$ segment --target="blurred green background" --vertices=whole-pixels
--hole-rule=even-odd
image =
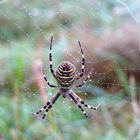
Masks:
[[[0,0],[0,140],[140,140],[140,95],[140,39],[140,4],[139,0],[97,0],[44,0],[40,1],[36,0]],[[100,105],[97,111],[87,110],[90,118],[85,118],[73,103],[66,99],[60,98],[48,113],[45,121],[41,120],[41,116],[38,117],[31,115],[42,107],[45,103],[57,90],[48,88],[43,78],[41,68],[45,67],[46,73],[48,78],[52,83],[56,83],[50,73],[48,65],[49,63],[48,58],[50,38],[53,34],[54,38],[53,47],[53,61],[55,69],[61,61],[66,60],[71,62],[76,66],[78,71],[80,71],[81,61],[81,56],[77,40],[80,40],[83,48],[86,60],[86,70],[85,75],[87,75],[94,66],[95,71],[91,74],[91,79],[84,87],[72,90],[88,103],[95,106]]]

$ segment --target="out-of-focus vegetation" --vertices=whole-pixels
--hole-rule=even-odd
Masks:
[[[40,1],[34,0],[4,0],[0,2],[0,140],[88,140],[140,140],[140,111],[139,104],[140,82],[140,51],[139,47],[140,43],[140,23],[139,19],[140,11],[140,4],[139,0],[134,1],[130,0],[122,1],[107,0],[103,1],[87,0],[62,0],[60,1],[56,0],[48,1],[44,0]],[[81,61],[80,51],[77,44],[77,40],[81,41],[85,53],[86,63],[86,76],[94,66],[95,70],[90,81],[82,88],[73,90],[88,103],[94,105],[100,104],[98,111],[88,111],[90,118],[84,118],[76,106],[69,101],[65,99],[60,98],[47,116],[47,120],[43,121],[39,118],[31,114],[42,107],[45,103],[57,90],[49,89],[43,79],[41,68],[45,67],[48,79],[52,82],[56,83],[49,72],[48,65],[49,44],[51,35],[54,35],[53,52],[53,60],[55,68],[63,60],[71,61],[80,71]]]

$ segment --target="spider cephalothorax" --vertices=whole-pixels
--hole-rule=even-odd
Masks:
[[[98,108],[90,106],[84,102],[81,98],[72,92],[72,87],[79,87],[83,86],[90,77],[90,73],[86,78],[81,84],[77,85],[75,85],[75,82],[81,78],[82,77],[83,77],[85,69],[85,60],[83,52],[80,41],[78,41],[78,45],[79,44],[82,56],[82,63],[81,72],[77,74],[76,73],[76,68],[72,63],[68,61],[64,61],[58,65],[56,71],[54,71],[52,63],[52,52],[51,54],[52,47],[52,43],[53,37],[51,37],[50,50],[49,58],[50,62],[50,70],[52,74],[57,81],[58,85],[53,85],[48,82],[47,77],[46,77],[43,69],[43,72],[44,78],[48,85],[49,86],[53,88],[59,87],[58,88],[58,93],[53,96],[50,101],[47,102],[45,106],[41,108],[38,112],[34,113],[34,115],[36,115],[43,111],[45,111],[44,115],[43,115],[42,119],[45,119],[45,117],[50,108],[52,108],[52,106],[56,101],[60,95],[66,98],[66,97],[72,99],[74,102],[85,116],[87,117],[88,116],[86,112],[84,111],[83,107],[86,107],[95,110]]]

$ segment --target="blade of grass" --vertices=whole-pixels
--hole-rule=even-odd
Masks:
[[[128,77],[127,79],[127,75],[123,72],[124,71],[120,69],[119,71],[116,71],[120,81],[124,88],[124,89],[126,96],[130,96],[131,95],[130,93],[130,89],[129,86],[130,88]]]
[[[9,130],[6,123],[4,123],[6,122],[1,119],[0,120],[0,131],[6,140],[12,140],[12,138],[9,132]]]

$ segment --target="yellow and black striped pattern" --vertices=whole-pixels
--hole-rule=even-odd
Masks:
[[[67,61],[65,61],[60,64],[59,65],[56,71],[56,79],[58,83],[61,88],[68,88],[73,85],[73,84],[75,80],[75,70],[76,72],[75,66],[71,63]]]

